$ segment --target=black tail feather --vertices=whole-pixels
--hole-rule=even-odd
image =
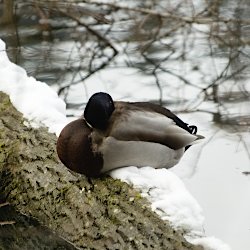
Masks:
[[[197,127],[194,125],[190,125],[189,127],[188,125],[189,131],[192,135],[193,134],[197,134]]]

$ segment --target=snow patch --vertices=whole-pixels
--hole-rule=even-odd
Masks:
[[[49,128],[49,131],[53,133],[59,134],[61,130],[68,122],[66,118],[66,106],[64,102],[58,97],[57,93],[52,90],[48,85],[43,82],[38,81],[32,77],[29,77],[24,69],[17,65],[9,61],[6,51],[5,43],[1,40],[0,41],[0,90],[4,92],[10,96],[11,101],[16,108],[30,121],[31,126],[36,127],[43,125]]]

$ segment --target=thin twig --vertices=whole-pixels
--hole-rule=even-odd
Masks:
[[[0,221],[0,226],[11,225],[15,224],[17,222],[13,221]]]
[[[164,11],[166,12],[160,12],[155,10],[137,7],[131,7],[114,3],[107,3],[96,1],[81,0],[81,2],[87,3],[88,4],[92,4],[111,7],[115,9],[120,9],[129,11],[136,12],[143,14],[147,14],[159,16],[163,18],[170,18],[187,23],[206,24],[210,24],[215,22],[215,19],[212,17],[192,16],[194,17],[182,16],[176,15],[171,12],[168,12],[165,8]],[[239,21],[238,20],[229,18],[223,18],[221,17],[216,20],[216,22],[230,23],[234,23]],[[250,24],[250,19],[246,19],[242,20],[242,23],[246,24]]]
[[[8,202],[3,202],[5,203],[0,203],[0,208],[6,206],[11,204]]]

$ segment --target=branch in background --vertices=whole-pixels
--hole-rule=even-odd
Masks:
[[[70,18],[78,23],[78,25],[85,27],[88,31],[90,33],[95,36],[102,42],[108,47],[112,49],[113,53],[112,55],[108,57],[106,61],[102,63],[99,67],[96,67],[93,71],[91,67],[89,67],[88,73],[83,78],[78,81],[75,81],[74,84],[76,84],[80,82],[82,82],[91,76],[95,73],[103,69],[108,65],[109,65],[111,61],[115,58],[118,53],[118,52],[111,42],[104,36],[99,33],[84,22],[82,21],[80,17],[76,17],[71,11],[67,12],[64,10],[60,9],[59,12],[63,15]],[[72,82],[71,84],[65,86],[59,89],[58,93],[60,96],[60,94],[71,86],[72,86]],[[93,60],[90,60],[90,64],[92,61]]]
[[[176,15],[171,12],[167,11],[169,10],[164,9],[165,13],[161,12],[150,9],[126,6],[114,3],[109,3],[94,1],[89,1],[83,0],[80,2],[83,2],[89,4],[93,4],[101,6],[108,6],[116,10],[119,9],[128,11],[142,13],[140,14],[154,15],[158,16],[162,18],[169,18],[186,23],[207,24],[211,24],[215,22],[214,18],[210,17],[195,16],[191,17],[180,15]],[[216,20],[217,22],[228,23],[233,23],[238,22],[238,20],[229,18],[223,18],[221,17]],[[250,19],[246,19],[241,22],[246,25],[250,24]]]
[[[65,20],[73,21],[75,27],[71,29],[63,22],[59,26],[77,32],[67,38],[75,41],[72,47],[72,56],[74,44],[79,50],[79,61],[70,55],[66,63],[65,69],[60,70],[59,78],[68,77],[71,71],[71,80],[64,81],[63,86],[59,90],[59,94],[63,93],[66,99],[71,86],[83,82],[97,72],[109,66],[113,66],[112,62],[118,53],[118,46],[123,48],[122,52],[127,58],[121,62],[121,67],[127,64],[131,67],[138,68],[145,74],[150,73],[154,78],[155,85],[159,92],[159,101],[163,102],[163,89],[167,84],[160,75],[165,73],[178,78],[180,82],[201,90],[199,97],[208,98],[212,89],[214,100],[218,102],[218,85],[241,74],[248,64],[249,56],[244,50],[244,46],[248,45],[247,36],[244,37],[244,28],[249,20],[240,17],[236,6],[233,18],[225,18],[221,12],[221,0],[207,1],[202,8],[196,6],[193,2],[172,4],[162,6],[154,1],[130,6],[121,2],[86,1],[54,1],[44,0],[38,1],[17,2],[23,6],[37,6],[41,9],[36,12],[52,26],[56,23],[55,28],[59,30],[57,21],[63,16]],[[223,53],[230,58],[225,68],[218,70],[215,64],[210,79],[200,84],[195,83],[182,73],[168,67],[168,60],[183,61],[188,61],[196,43],[190,44],[201,36],[211,48],[211,57],[217,57],[218,52],[223,47]],[[235,63],[235,58],[243,56],[247,59],[243,66]],[[41,15],[41,10],[46,13],[53,12],[49,20],[47,15]],[[210,73],[206,71],[203,75],[204,80]],[[76,30],[79,27],[84,27],[84,32]],[[121,37],[116,36],[117,31],[122,32]],[[93,47],[87,46],[88,42],[93,42]],[[50,67],[45,64],[48,60],[42,60],[45,66]],[[201,67],[196,68],[202,74]],[[60,40],[60,36],[52,38]],[[235,69],[229,72],[230,67]],[[187,8],[187,13],[182,11]],[[65,57],[69,55],[65,52]]]

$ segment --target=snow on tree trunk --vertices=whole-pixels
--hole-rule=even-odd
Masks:
[[[22,116],[12,105],[7,95],[0,93],[0,198],[5,199],[13,205],[17,211],[35,218],[44,225],[79,248],[96,249],[174,249],[182,250],[189,249],[203,249],[187,242],[180,231],[173,229],[169,223],[160,219],[150,208],[150,204],[135,190],[127,184],[107,176],[96,179],[90,179],[78,174],[70,172],[58,159],[55,148],[57,137],[53,134],[48,133],[46,128],[36,129],[23,125],[27,123]]]

